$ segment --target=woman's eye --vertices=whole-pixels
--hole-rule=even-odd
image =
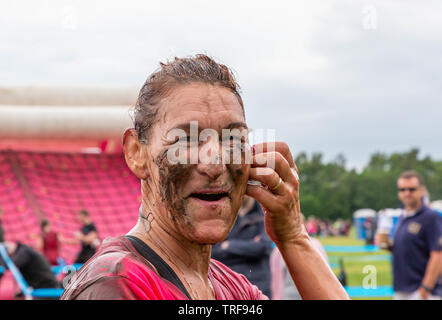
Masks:
[[[241,139],[242,141],[241,137],[235,136],[229,136],[229,141],[232,142],[232,141],[235,142],[241,143]]]
[[[232,151],[235,149],[243,149],[243,146],[245,142],[243,141],[241,136],[235,136],[234,135],[227,137],[224,141],[224,143],[228,145],[229,150]]]

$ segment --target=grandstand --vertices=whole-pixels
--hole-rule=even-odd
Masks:
[[[140,188],[138,179],[130,172],[125,163],[123,156],[119,154],[108,154],[54,153],[14,151],[0,151],[0,161],[2,181],[0,183],[0,200],[4,213],[3,222],[6,236],[5,240],[16,240],[33,245],[33,235],[39,234],[39,222],[43,217],[52,222],[53,230],[68,238],[74,238],[74,232],[81,228],[76,215],[79,210],[86,209],[97,226],[101,238],[124,234],[132,228],[136,220],[140,201]],[[76,254],[79,250],[79,246],[64,244],[61,251],[63,259],[69,263],[73,262]]]
[[[100,239],[125,234],[133,227],[137,219],[141,197],[139,180],[132,174],[126,165],[122,151],[121,141],[124,129],[130,126],[131,122],[128,111],[132,101],[136,99],[136,91],[132,88],[116,89],[24,87],[20,88],[0,88],[0,204],[4,213],[2,220],[6,241],[18,241],[36,247],[35,236],[40,234],[40,222],[44,217],[51,222],[53,231],[61,234],[66,238],[72,239],[81,226],[76,213],[81,209],[87,209],[98,230]],[[61,257],[67,264],[72,263],[80,249],[80,245],[62,244]],[[10,296],[12,277],[6,269],[0,292],[0,299]]]

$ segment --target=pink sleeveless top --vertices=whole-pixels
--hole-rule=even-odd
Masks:
[[[172,278],[159,274],[157,268],[140,253],[135,248],[129,239],[125,237],[107,238],[95,255],[71,279],[61,298],[65,300],[78,299],[90,299],[107,300],[119,299],[134,300],[184,300],[189,298],[183,287],[179,288],[181,283],[170,280]],[[223,264],[211,258],[208,275],[214,289],[217,300],[258,300],[269,299],[256,286],[251,284],[244,276],[233,271]]]

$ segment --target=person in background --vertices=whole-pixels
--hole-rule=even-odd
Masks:
[[[20,242],[5,242],[4,244],[9,255],[12,261],[19,270],[29,287],[34,289],[43,288],[60,288],[60,284],[57,280],[55,275],[52,271],[48,262],[44,256],[31,247]],[[7,268],[6,264],[0,256],[0,263],[5,269]]]
[[[342,223],[340,219],[339,219],[335,221],[332,226],[332,232],[333,236],[338,236],[340,235],[341,225]]]
[[[374,242],[374,240],[376,228],[376,224],[371,217],[367,217],[364,222],[363,225],[364,230],[365,228],[365,235],[366,243],[367,245],[375,243]]]
[[[442,299],[442,291],[441,279],[442,271],[442,217],[435,211],[427,207],[423,201],[425,191],[423,179],[416,171],[404,171],[397,180],[398,196],[403,206],[403,213],[400,217],[393,238],[393,242],[389,244],[389,248],[392,252],[394,300]],[[378,236],[375,244],[381,244]]]
[[[212,258],[221,262],[233,270],[239,273],[244,274],[251,283],[255,285],[266,295],[271,298],[271,278],[269,261],[272,248],[272,242],[267,235],[265,231],[264,220],[264,215],[260,206],[256,200],[249,196],[245,196],[241,207],[238,213],[238,217],[228,237],[222,242],[217,244],[212,247]]]
[[[309,236],[313,236],[317,234],[317,223],[314,217],[312,216],[310,216],[307,221],[306,225],[307,231],[309,235]]]
[[[271,295],[273,300],[303,300],[295,284],[291,279],[290,274],[279,250],[275,247],[272,251],[270,258],[271,282]],[[316,249],[327,264],[329,263],[327,254],[322,245],[320,241],[316,238],[310,236],[310,240],[315,249]],[[302,220],[305,221],[304,215],[302,215]],[[308,219],[306,224],[305,222],[305,227],[307,228]]]
[[[62,240],[60,239],[61,235],[59,235],[55,232],[51,230],[51,223],[46,219],[41,220],[41,230],[42,234],[39,238],[38,248],[43,252],[43,254],[51,265],[58,265],[59,251],[60,244]]]
[[[349,236],[350,231],[352,224],[353,223],[349,220],[345,220],[343,230],[343,235],[345,236]]]
[[[97,229],[91,219],[88,211],[83,209],[77,213],[77,217],[80,222],[82,226],[81,230],[76,232],[75,235],[76,239],[64,240],[64,243],[74,244],[81,243],[81,250],[78,255],[74,263],[79,264],[83,264],[92,257],[95,253],[97,248],[100,244],[100,242]]]

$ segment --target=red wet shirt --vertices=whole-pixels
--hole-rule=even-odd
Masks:
[[[59,243],[56,232],[51,231],[50,232],[43,234],[43,253],[44,255],[50,263],[52,265],[58,265],[58,263],[57,259],[59,256]]]
[[[146,251],[140,249],[133,237],[107,238],[95,255],[71,279],[61,298],[65,300],[79,299],[112,300],[116,299],[135,300],[185,300],[190,298],[181,283],[171,269],[161,260],[159,265],[158,260],[153,263],[146,258]],[[211,259],[208,275],[215,292],[216,300],[252,300],[269,299],[259,289],[248,281],[245,276],[235,272],[216,260]],[[147,248],[152,250],[143,243]]]

